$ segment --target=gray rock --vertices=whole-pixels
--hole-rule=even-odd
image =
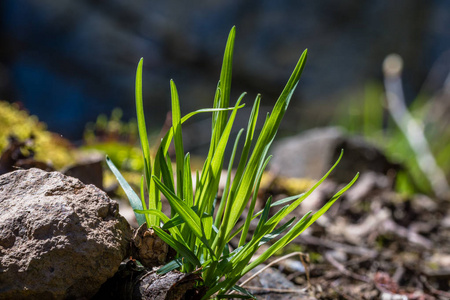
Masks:
[[[100,153],[93,152],[88,154],[80,160],[75,164],[64,168],[61,172],[62,173],[68,176],[74,177],[86,184],[92,184],[99,188],[103,190],[103,169],[102,164],[104,160],[104,154]]]
[[[92,297],[106,280],[114,275],[124,257],[126,257],[132,233],[130,226],[124,218],[119,215],[117,203],[107,197],[105,193],[92,185],[85,185],[77,179],[55,172],[46,172],[36,168],[16,171],[0,176],[0,299],[84,299]]]
[[[271,161],[270,170],[282,176],[291,177],[319,179],[328,171],[337,160],[342,149],[344,149],[344,156],[335,170],[331,173],[329,178],[341,183],[348,182],[355,176],[357,172],[365,172],[369,171],[380,174],[387,174],[389,170],[397,170],[399,166],[389,161],[385,156],[380,149],[369,143],[361,137],[348,137],[343,130],[337,127],[328,127],[309,130],[298,135],[281,140],[275,144],[272,153],[274,157]]]

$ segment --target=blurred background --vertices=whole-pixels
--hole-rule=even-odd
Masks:
[[[86,123],[95,121],[99,114],[109,114],[116,107],[122,108],[124,120],[135,117],[134,98],[134,84],[135,68],[140,57],[144,57],[144,99],[148,121],[154,130],[159,130],[170,108],[169,81],[172,77],[178,85],[183,114],[196,109],[211,106],[227,35],[233,24],[237,27],[233,76],[233,100],[243,91],[249,92],[245,103],[251,104],[257,92],[262,94],[263,104],[270,106],[275,102],[300,54],[305,48],[309,49],[308,62],[284,125],[295,131],[326,123],[340,101],[362,89],[368,82],[382,80],[381,63],[386,55],[393,52],[400,54],[404,60],[404,79],[406,98],[412,100],[422,88],[432,67],[450,47],[450,2],[443,0],[423,1],[419,0],[397,1],[382,0],[308,1],[181,1],[65,0],[2,0],[0,20],[0,99],[20,103],[31,113],[47,124],[49,129],[75,141],[81,139]],[[438,89],[442,84],[449,66],[447,61],[446,69],[436,76],[427,88]]]
[[[346,133],[360,135],[373,142],[385,152],[390,162],[407,165],[407,174],[415,174],[415,190],[430,191],[430,179],[424,179],[419,162],[422,155],[411,147],[411,137],[405,136],[388,112],[383,81],[382,63],[388,54],[397,53],[403,61],[399,86],[404,92],[404,99],[424,136],[429,140],[431,152],[449,180],[450,176],[449,116],[450,108],[450,2],[445,0],[409,0],[400,1],[380,0],[306,1],[302,0],[258,1],[222,1],[76,0],[1,0],[0,5],[0,100],[5,101],[0,108],[0,151],[8,145],[7,138],[12,133],[5,129],[16,126],[15,135],[22,139],[40,135],[35,129],[49,130],[64,138],[54,141],[55,135],[37,141],[37,159],[49,161],[58,169],[72,160],[56,151],[55,144],[91,147],[109,154],[120,167],[140,170],[142,166],[135,119],[134,85],[136,67],[140,58],[144,56],[144,105],[149,132],[156,138],[168,120],[170,105],[169,79],[174,79],[180,95],[182,116],[194,110],[212,106],[227,36],[233,24],[237,27],[232,88],[232,104],[245,90],[247,107],[240,115],[236,129],[246,126],[248,112],[258,92],[262,94],[262,115],[273,106],[303,50],[308,47],[308,60],[300,82],[281,127],[279,137],[294,135],[311,128],[340,125]],[[208,148],[210,122],[205,115],[187,123],[183,130],[186,151],[203,155]],[[319,168],[316,162],[311,167],[321,175],[327,167]],[[288,154],[307,153],[303,145]],[[293,165],[290,155],[285,166],[279,166],[278,171]],[[294,172],[287,175],[316,177],[307,172],[299,174]],[[355,155],[349,154],[349,166],[354,165]],[[19,117],[17,110],[36,117]],[[318,161],[327,161],[329,156],[313,158]],[[6,102],[15,103],[12,109]],[[352,174],[356,172],[354,168],[347,171]],[[359,165],[368,165],[367,159]],[[295,169],[306,168],[296,164]],[[303,161],[313,160],[307,156]]]

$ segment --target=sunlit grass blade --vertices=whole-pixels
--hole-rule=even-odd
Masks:
[[[187,120],[196,115],[201,113],[218,112],[233,111],[236,107],[228,107],[226,108],[212,108],[200,109],[193,112],[189,113],[182,118],[181,121],[182,124],[186,122]],[[237,106],[237,110],[238,109],[240,109],[244,107],[246,105],[244,104]]]
[[[305,50],[299,60],[289,80],[274,107],[272,113],[266,121],[256,143],[255,147],[248,163],[241,182],[235,195],[231,205],[228,206],[225,212],[224,221],[220,229],[218,240],[218,248],[222,248],[226,240],[226,238],[231,232],[243,211],[249,198],[254,180],[260,163],[274,138],[282,118],[286,110],[290,100],[300,78],[306,59],[307,51]]]
[[[165,185],[173,192],[175,192],[175,191],[172,173],[172,168],[170,159],[167,155],[167,158],[163,157],[163,155],[158,155],[160,166],[162,179]]]
[[[163,223],[168,223],[172,220],[164,214],[161,210],[155,209],[148,209],[144,210],[135,210],[136,213],[146,214],[155,216],[162,220]],[[173,237],[178,241],[184,245],[186,246],[186,243],[182,235],[177,227],[172,226],[172,227],[167,228],[172,236]]]
[[[226,181],[225,186],[223,193],[215,219],[215,224],[216,228],[220,224],[228,195],[229,190],[230,186],[232,170],[236,152],[240,138],[243,132],[242,128],[238,133],[236,138],[235,141],[232,152],[229,162]]]
[[[151,168],[151,160],[149,146],[147,131],[145,121],[143,105],[142,79],[143,65],[143,58],[141,58],[138,64],[136,73],[135,94],[136,109],[138,125],[138,129],[140,138],[141,146],[143,152],[144,164],[144,169],[147,186],[148,187],[150,186]]]
[[[233,184],[232,190],[235,190],[239,183],[248,159],[248,157],[253,139],[258,117],[261,98],[261,94],[258,94],[255,101],[250,115],[246,133],[246,137],[244,145],[236,172],[235,177]]]
[[[255,186],[253,190],[253,194],[251,202],[249,207],[247,216],[241,236],[239,246],[244,245],[245,241],[253,214],[256,202],[261,181],[263,173],[265,169],[271,158],[271,156],[269,156],[264,163],[258,172],[255,183]],[[267,201],[266,205],[267,209],[267,216],[264,216],[266,208],[264,210],[256,229],[255,234],[257,234],[260,228],[265,222],[267,219],[268,213],[271,207],[272,197],[270,197]]]
[[[183,191],[184,196],[184,200],[188,206],[192,207],[193,205],[193,194],[194,196],[192,181],[192,175],[190,161],[190,155],[191,154],[187,153],[184,159],[184,172],[183,176],[184,176],[183,182],[183,186],[184,192]]]
[[[305,229],[308,222],[311,218],[311,212],[306,213],[301,220],[299,220],[289,232],[271,246],[257,258],[251,263],[246,267],[245,267],[241,273],[242,276],[258,265],[262,263],[272,256],[275,253],[286,245],[288,240],[292,239],[296,237]]]
[[[186,223],[196,236],[200,239],[203,237],[200,218],[195,211],[192,210],[185,202],[180,199],[167,187],[157,178],[153,175],[153,179],[160,190],[164,195],[167,199],[172,209],[181,216]]]
[[[257,235],[260,231],[263,225],[267,222],[269,214],[271,201],[272,201],[272,196],[270,196],[267,201],[260,218],[256,228],[255,231],[254,235]]]
[[[296,200],[305,195],[305,193],[301,193],[301,194],[296,195],[284,198],[275,202],[271,204],[271,207],[273,207],[285,204],[293,201]],[[262,211],[258,212],[261,213]]]
[[[335,201],[347,190],[352,186],[359,176],[359,172],[352,180],[352,181],[334,195],[318,212],[311,216],[310,213],[306,214],[290,231],[261,255],[258,259],[254,261],[248,266],[244,270],[244,274],[250,270],[254,267],[266,260],[274,253],[283,247],[294,239],[313,223],[328,210]]]
[[[106,160],[107,164],[117,179],[120,185],[124,191],[128,198],[131,206],[134,209],[143,209],[141,200],[125,179],[124,179],[122,175],[108,156],[106,156]],[[139,225],[145,224],[146,220],[146,219],[144,215],[135,212],[136,219]]]
[[[184,219],[181,216],[177,215],[166,222],[162,228],[166,230],[171,228],[174,227],[181,225],[185,223]],[[204,219],[212,216],[209,214],[204,213],[201,218]],[[196,207],[191,207],[191,208],[195,213],[197,209]]]
[[[147,208],[145,200],[145,190],[144,185],[145,179],[143,175],[141,178],[140,190],[141,196],[141,200],[142,208],[145,210],[147,210]],[[147,224],[150,224],[150,219],[148,214],[144,214],[146,221]],[[136,212],[135,213],[136,215]]]
[[[182,136],[181,121],[181,116],[179,100],[178,92],[175,84],[172,79],[170,82],[172,105],[172,126],[174,134],[174,145],[176,156],[176,175],[177,189],[176,193],[179,198],[184,199],[183,194],[184,158],[184,153]]]
[[[344,192],[346,191],[355,183],[359,176],[358,172],[354,177],[350,183],[349,183],[343,188],[336,193],[322,208],[313,215],[307,226],[308,227],[313,223],[329,209],[335,201],[339,199]]]
[[[224,54],[219,84],[220,95],[219,96],[218,103],[214,103],[214,107],[221,108],[228,107],[229,103],[231,86],[232,70],[233,53],[235,36],[235,26],[230,30]],[[215,127],[215,136],[214,145],[218,145],[219,141],[226,126],[228,114],[227,112],[219,112],[217,116]]]
[[[241,268],[237,267],[236,268],[237,271],[233,275],[228,282],[228,285],[223,289],[228,290],[236,283],[238,279],[244,275],[249,271],[258,265],[265,261],[275,253],[286,245],[286,241],[292,236],[297,234],[298,232],[302,232],[310,218],[311,213],[307,213],[302,219],[298,221],[290,231],[280,239],[271,246],[257,258],[252,262],[246,266],[240,263]]]
[[[136,209],[134,210],[136,213],[143,214],[148,214],[157,216],[165,223],[170,221],[171,219],[165,215],[162,211],[155,209]]]
[[[262,229],[264,232],[260,231],[260,234],[256,234],[252,236],[252,238],[246,245],[241,247],[241,250],[236,253],[229,261],[230,262],[228,268],[231,275],[229,276],[237,276],[248,263],[254,255],[260,246],[270,241],[278,236],[288,228],[291,226],[295,219],[295,216],[287,222],[278,228],[273,230],[274,226],[270,227],[266,226]]]
[[[173,211],[180,215],[184,220],[186,225],[190,228],[195,235],[203,244],[208,250],[214,256],[213,252],[206,237],[204,229],[201,222],[200,218],[195,211],[191,208],[183,201],[176,196],[173,191],[169,190],[159,179],[154,176],[152,178],[155,183],[159,189],[164,195],[167,199]],[[211,223],[212,226],[212,220]]]
[[[227,192],[223,200],[225,205],[229,199],[234,199],[234,195],[240,183],[247,161],[253,139],[255,129],[258,116],[259,109],[261,97],[258,93],[250,115],[247,128],[246,137],[243,149],[241,153],[238,165],[235,174],[231,188]],[[219,223],[223,220],[219,219],[216,219],[216,226],[219,227]]]
[[[157,227],[153,228],[159,237],[171,247],[176,250],[179,254],[179,255],[183,257],[187,260],[193,265],[196,266],[200,266],[201,264],[200,262],[193,252],[188,248],[161,229]]]
[[[226,233],[229,233],[241,214],[245,206],[243,202],[247,200],[250,192],[251,192],[250,186],[256,176],[255,171],[251,168],[257,168],[261,157],[270,145],[276,133],[295,89],[299,81],[306,59],[306,55],[307,51],[305,50],[301,56],[289,80],[274,107],[268,119],[259,136],[248,165],[251,167],[248,172],[244,175],[243,181],[236,195],[236,199],[230,211],[230,220],[227,225]]]
[[[283,217],[284,217],[294,210],[294,209],[310,195],[311,195],[314,190],[323,182],[336,167],[339,163],[341,159],[343,156],[343,151],[342,149],[340,155],[338,159],[335,163],[325,175],[311,188],[300,197],[292,203],[289,205],[288,209],[284,212]]]
[[[280,205],[290,202],[295,201],[290,205],[286,206],[281,210],[280,210],[270,219],[274,221],[272,222],[277,222],[283,218],[297,207],[325,180],[338,164],[343,155],[343,149],[338,159],[335,163],[325,175],[311,188],[306,193],[302,193],[298,195],[293,196],[282,199],[270,205],[272,207]],[[238,234],[242,229],[243,225],[230,235],[228,240],[232,238]],[[261,210],[252,217],[252,220],[261,214],[264,210]]]
[[[212,203],[217,191],[224,159],[225,150],[240,102],[245,95],[243,92],[237,102],[235,108],[232,112],[221,137],[214,153],[212,156],[210,163],[208,163],[207,168],[204,168],[204,172],[202,172],[200,181],[201,187],[200,191],[197,189],[195,196],[195,202],[199,207],[199,212],[201,214],[210,210]]]
[[[295,217],[293,217],[284,224],[272,232],[265,235],[261,239],[258,244],[258,247],[268,242],[276,237],[286,230],[287,228],[291,226],[291,224],[295,221]]]

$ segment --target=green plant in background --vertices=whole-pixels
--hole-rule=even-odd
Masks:
[[[360,134],[380,147],[391,161],[400,162],[405,169],[398,172],[396,182],[396,191],[409,195],[417,193],[434,194],[429,180],[424,175],[417,162],[416,156],[407,139],[389,115],[385,108],[385,93],[382,85],[374,82],[366,83],[363,92],[356,93],[346,101],[342,103],[342,108],[337,113],[335,123],[345,128],[352,134]],[[447,142],[450,137],[450,131],[448,127],[441,126],[438,119],[430,116],[430,96],[419,95],[409,107],[412,116],[417,120],[424,120],[424,126],[431,149],[435,156],[438,164],[449,177],[450,175],[450,147]]]
[[[11,134],[16,137],[21,141],[34,137],[33,145],[33,149],[35,153],[34,159],[45,162],[50,162],[56,170],[73,163],[75,160],[75,154],[69,142],[58,135],[50,132],[46,130],[46,125],[38,120],[36,116],[30,116],[26,111],[19,109],[18,105],[0,101],[0,154],[8,145],[8,138]]]
[[[135,118],[125,123],[122,119],[123,114],[121,108],[115,108],[111,113],[110,117],[103,114],[99,115],[95,123],[88,123],[85,128],[84,135],[84,145],[80,150],[97,150],[107,154],[113,162],[121,170],[142,172],[143,168],[142,155],[141,150],[137,144],[139,138],[137,130],[137,124]]]
[[[134,210],[139,224],[147,223],[161,238],[177,251],[178,257],[157,271],[162,273],[177,269],[186,272],[200,272],[203,279],[203,283],[208,289],[204,298],[231,298],[237,295],[230,295],[231,291],[238,292],[240,298],[251,298],[250,293],[235,284],[242,276],[266,260],[298,236],[328,209],[357,179],[358,175],[346,186],[336,194],[316,213],[309,212],[297,221],[295,217],[284,221],[286,216],[290,213],[322,183],[336,165],[306,193],[274,202],[269,198],[266,202],[263,210],[258,212],[254,211],[262,174],[270,159],[267,154],[302,72],[306,58],[306,49],[302,54],[289,80],[276,103],[271,113],[267,115],[259,137],[254,134],[259,111],[260,99],[259,94],[254,103],[245,135],[243,149],[237,150],[239,141],[245,130],[240,131],[235,141],[228,167],[225,189],[217,208],[220,175],[224,162],[224,155],[237,111],[244,106],[240,104],[245,92],[240,96],[234,107],[229,108],[233,51],[235,31],[233,26],[227,41],[219,83],[216,90],[213,108],[200,110],[181,117],[178,93],[174,81],[170,82],[172,105],[172,127],[163,138],[154,158],[150,154],[142,102],[142,77],[143,59],[139,62],[136,78],[136,103],[139,131],[144,159],[144,174],[141,184],[141,197],[137,196],[108,157],[106,161],[125,191]],[[201,172],[196,172],[195,186],[193,182],[189,153],[185,154],[183,149],[182,124],[190,117],[201,112],[212,112],[212,130],[210,148]],[[260,256],[249,262],[260,246],[281,236]],[[167,199],[171,208],[171,215],[167,216],[161,212],[161,192]],[[174,171],[168,153],[168,148],[173,139],[176,157]],[[247,205],[249,210],[245,218],[245,224],[236,229],[236,225]],[[231,251],[228,244],[233,237],[239,237],[239,247]],[[250,222],[258,218],[258,224],[252,236],[248,236]],[[232,179],[231,170],[237,153],[240,153],[236,171]],[[282,207],[270,218],[269,210],[277,205]],[[145,189],[148,193],[148,205],[144,197]]]

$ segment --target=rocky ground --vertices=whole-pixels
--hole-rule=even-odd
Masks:
[[[259,195],[261,208],[268,195],[274,195],[274,201],[307,189],[317,180],[300,178],[289,167],[304,170],[310,167],[328,169],[334,161],[336,151],[344,145],[348,154],[341,163],[347,173],[355,173],[354,166],[366,166],[357,182],[330,210],[283,251],[242,279],[241,284],[260,299],[450,299],[450,200],[422,195],[402,195],[394,191],[395,171],[399,166],[388,162],[377,149],[356,139],[347,139],[334,129],[283,141],[274,147],[275,155],[282,156],[287,144],[290,153],[297,153],[295,146],[315,157],[322,165],[310,166],[311,156],[298,159],[295,164],[285,165],[282,160],[274,163],[264,177]],[[131,229],[118,212],[116,203],[107,197],[105,193],[92,185],[84,185],[81,181],[97,181],[87,177],[80,181],[57,172],[47,172],[34,168],[27,171],[8,172],[0,177],[0,299],[16,298],[23,299],[82,297],[100,299],[106,295],[112,299],[154,299],[157,292],[159,299],[183,299],[188,292],[193,300],[197,295],[192,290],[198,277],[173,272],[162,278],[154,279],[155,273],[144,269],[133,260],[141,255],[130,246],[133,240],[136,245],[136,233],[131,238]],[[346,176],[333,175],[329,178],[288,217],[300,217],[310,210],[315,211],[346,183]],[[71,176],[83,177],[84,169],[92,176],[100,165],[90,163],[71,169]],[[1,160],[3,169],[23,159],[11,160],[16,152],[13,144],[8,158],[5,153]],[[132,214],[130,218],[125,201],[121,200],[120,211],[133,225]],[[159,242],[151,237],[152,246]],[[164,253],[170,256],[170,249],[164,249]],[[320,134],[324,134],[321,140],[315,140]],[[105,259],[105,248],[110,257]],[[101,278],[95,275],[101,271]],[[152,286],[158,280],[160,285]],[[32,162],[31,167],[39,166]]]
[[[408,198],[395,193],[391,189],[377,186],[372,174],[367,174],[361,178],[354,188],[321,219],[291,245],[290,251],[300,251],[307,256],[302,263],[299,254],[274,264],[271,270],[263,272],[245,285],[261,299],[450,299],[450,216],[450,206],[448,201],[435,199],[420,195]],[[311,201],[317,202],[325,201],[328,187],[336,188],[336,184],[329,182],[318,192],[322,194]],[[276,281],[269,279],[273,272],[278,272],[284,276]],[[294,214],[303,214],[307,208],[300,208]]]

